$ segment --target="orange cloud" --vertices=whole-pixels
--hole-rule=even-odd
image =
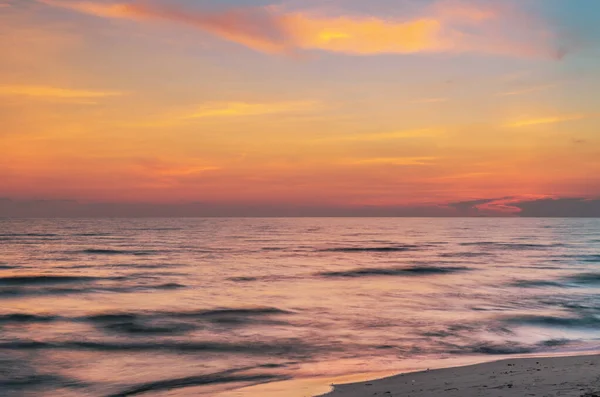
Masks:
[[[443,134],[445,131],[438,129],[420,129],[416,130],[410,130],[378,133],[360,134],[337,136],[319,139],[315,142],[325,142],[329,141],[333,142],[352,141],[362,142],[365,141],[380,141],[415,138],[428,138],[437,137]]]
[[[66,8],[100,17],[139,20],[163,20],[189,25],[227,40],[239,43],[256,50],[269,53],[291,53],[301,50],[320,50],[340,53],[362,55],[389,53],[405,54],[423,52],[475,52],[533,57],[558,57],[562,54],[552,49],[553,36],[541,22],[528,19],[517,11],[504,5],[491,7],[459,2],[442,1],[425,10],[423,15],[404,20],[342,15],[337,17],[322,16],[314,12],[287,12],[271,7],[236,8],[218,12],[207,12],[186,10],[172,6],[143,3],[123,3],[101,4],[88,1],[37,0],[47,5]],[[510,29],[511,35],[504,34]]]
[[[549,124],[553,124],[570,121],[580,120],[586,118],[587,116],[579,114],[574,115],[554,116],[548,117],[544,117],[520,120],[509,124],[506,126],[515,128],[532,126],[537,125]]]
[[[295,102],[254,103],[242,102],[238,102],[216,103],[205,105],[199,108],[194,112],[184,117],[186,119],[193,119],[215,117],[226,117],[249,116],[263,115],[285,113],[309,110],[314,109],[318,103],[311,101],[297,101]]]
[[[310,112],[320,109],[321,105],[318,101],[305,100],[305,101],[261,102],[243,102],[239,101],[227,102],[217,102],[207,103],[197,106],[165,113],[165,114],[156,118],[151,117],[138,122],[125,123],[124,126],[129,127],[159,128],[174,127],[208,119],[225,119],[243,117],[264,116],[282,114],[295,114],[303,112]]]
[[[100,91],[80,90],[47,86],[27,85],[8,85],[6,86],[0,86],[0,96],[19,96],[45,98],[68,99],[86,99],[106,97],[117,96],[124,95],[119,92],[106,92]]]
[[[303,49],[316,49],[351,54],[410,53],[441,50],[439,38],[442,28],[440,22],[434,19],[422,19],[406,22],[390,21],[374,18],[341,17],[337,18],[321,18],[298,13],[289,15],[285,18],[286,24],[291,32],[296,46]]]

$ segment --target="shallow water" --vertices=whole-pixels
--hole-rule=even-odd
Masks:
[[[425,367],[440,359],[481,361],[499,355],[597,350],[600,319],[600,219],[332,219],[194,219],[0,220],[0,388],[5,396],[194,396],[269,382],[265,387],[290,397],[281,388],[315,383],[314,378],[333,378],[350,374],[383,373]]]

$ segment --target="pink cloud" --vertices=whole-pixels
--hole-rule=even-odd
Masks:
[[[521,11],[505,2],[486,3],[452,0],[440,1],[408,19],[392,19],[351,15],[341,12],[337,15],[325,15],[314,10],[289,12],[276,7],[257,7],[237,8],[214,12],[185,9],[161,3],[97,3],[89,1],[38,0],[46,5],[65,8],[84,13],[106,18],[117,18],[144,21],[161,20],[191,26],[213,35],[265,53],[290,53],[306,50],[316,50],[357,55],[427,53],[460,53],[469,52],[520,57],[559,58],[564,54],[555,47],[556,37],[546,23]]]

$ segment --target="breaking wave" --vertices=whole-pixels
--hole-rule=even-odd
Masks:
[[[263,373],[255,374],[240,374],[241,370],[231,370],[213,374],[193,376],[180,378],[168,379],[140,384],[129,388],[120,392],[106,396],[107,397],[125,397],[152,392],[157,392],[191,387],[233,383],[251,383],[253,384],[284,380],[289,377],[278,374],[267,374]]]

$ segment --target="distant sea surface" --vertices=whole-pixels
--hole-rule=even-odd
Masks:
[[[188,219],[0,220],[0,396],[181,396],[216,395],[226,390],[240,396],[248,385],[353,374],[398,371],[448,359],[491,359],[505,355],[542,354],[595,351],[600,345],[600,219],[348,219]]]

